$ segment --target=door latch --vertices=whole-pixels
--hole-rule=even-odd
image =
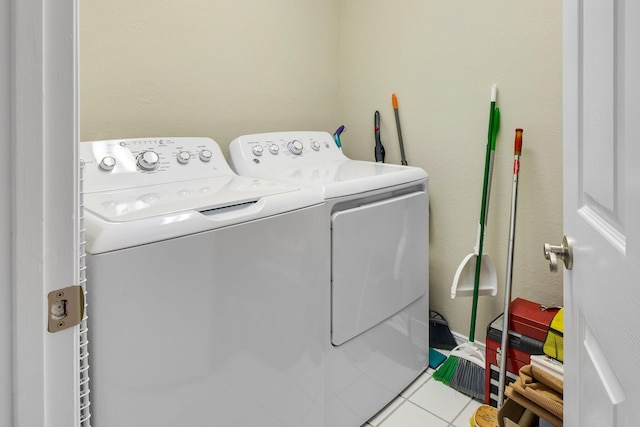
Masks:
[[[48,331],[52,333],[56,332],[78,325],[83,320],[85,303],[84,298],[84,292],[81,286],[73,286],[53,291],[48,294]]]
[[[567,270],[571,270],[573,265],[573,251],[571,241],[566,235],[563,238],[562,244],[558,246],[547,243],[544,244],[544,254],[546,259],[549,260],[550,268],[550,272],[557,272],[558,268],[558,259],[562,260]]]

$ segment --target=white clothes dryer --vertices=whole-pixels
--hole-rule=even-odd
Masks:
[[[140,138],[80,143],[81,157],[84,162],[84,210],[86,229],[92,424],[103,427],[178,426],[222,426],[321,427],[324,411],[323,308],[324,267],[318,261],[329,242],[325,232],[308,225],[324,221],[323,197],[312,191],[287,184],[236,176],[228,166],[217,144],[209,138]]]
[[[330,277],[325,277],[325,297],[329,303],[325,319],[329,331],[325,337],[327,396],[326,427],[358,427],[387,404],[428,366],[428,174],[420,168],[352,160],[346,157],[327,132],[283,132],[240,136],[230,144],[231,165],[239,175],[263,178],[316,190],[325,200],[325,215],[316,227],[325,231],[323,259],[329,260]]]

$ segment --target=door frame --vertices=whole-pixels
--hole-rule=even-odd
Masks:
[[[12,90],[11,71],[12,67],[11,56],[12,47],[11,40],[11,4],[9,0],[0,0],[0,142],[4,155],[0,157],[0,202],[3,207],[0,211],[0,301],[11,301],[12,296],[11,283],[11,242],[12,232],[11,227],[12,215],[7,206],[12,206],[11,156],[6,154],[11,152],[11,127],[12,109],[11,94]],[[11,308],[0,311],[0,425],[11,425],[12,417],[12,352],[13,320]]]
[[[47,332],[47,294],[53,290],[79,284],[79,193],[77,148],[79,136],[78,125],[78,66],[77,57],[78,27],[77,22],[78,0],[64,0],[51,3],[44,0],[10,0],[11,46],[10,54],[12,91],[10,104],[11,142],[10,152],[11,180],[11,288],[13,306],[12,367],[13,374],[12,397],[13,425],[17,427],[38,426],[52,427],[75,426],[79,424],[79,357],[78,352],[79,326],[55,333]]]

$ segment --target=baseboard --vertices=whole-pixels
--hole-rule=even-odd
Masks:
[[[468,337],[456,332],[452,331],[452,334],[458,345],[462,344],[467,343],[469,342]],[[486,354],[486,345],[484,342],[476,341],[474,343],[482,352]]]

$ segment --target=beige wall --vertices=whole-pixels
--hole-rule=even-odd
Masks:
[[[400,158],[391,97],[392,92],[398,96],[405,152],[409,164],[423,167],[430,175],[430,285],[431,307],[443,313],[454,330],[467,335],[469,330],[471,298],[450,299],[451,283],[458,265],[474,246],[480,210],[491,84],[496,82],[502,121],[497,145],[485,251],[494,259],[498,275],[499,292],[497,297],[480,297],[476,339],[484,339],[486,325],[503,309],[511,197],[514,131],[517,126],[524,129],[524,145],[521,163],[512,297],[521,297],[547,304],[560,304],[562,300],[561,274],[550,274],[541,248],[544,242],[560,242],[562,234],[562,169],[561,2],[554,0],[500,1],[342,0],[340,12],[341,118],[348,128],[342,139],[346,153],[355,158],[373,159],[373,113],[377,108],[381,114],[381,131],[389,162],[399,163]]]
[[[233,138],[242,134],[289,129],[305,129],[320,130],[335,127],[338,119],[337,28],[338,0],[322,1],[300,0],[239,1],[227,0],[82,0],[80,19],[80,70],[81,140],[145,136],[210,136],[225,148]]]
[[[554,0],[491,1],[357,0],[312,1],[308,0],[231,1],[83,0],[81,9],[81,136],[83,140],[154,135],[207,135],[224,147],[236,136],[247,133],[280,130],[334,130],[341,123],[347,127],[342,139],[347,156],[373,161],[373,112],[379,109],[388,162],[399,163],[399,152],[390,95],[398,95],[406,155],[410,165],[422,166],[430,175],[431,195],[430,284],[431,307],[445,314],[455,331],[468,334],[470,298],[450,300],[450,287],[456,268],[475,243],[480,204],[491,83],[498,84],[502,122],[495,163],[486,250],[496,262],[500,291],[497,297],[481,297],[476,338],[483,340],[487,323],[502,311],[510,212],[514,128],[524,128],[524,147],[520,180],[513,295],[549,304],[562,303],[561,275],[551,275],[542,254],[542,243],[562,240],[562,176],[561,3]]]

